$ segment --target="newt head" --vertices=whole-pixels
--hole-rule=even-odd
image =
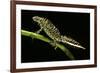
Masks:
[[[38,16],[35,16],[31,18],[36,22],[41,23],[41,21],[43,18]]]

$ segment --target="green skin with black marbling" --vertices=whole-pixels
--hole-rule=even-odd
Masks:
[[[57,47],[56,46],[56,42],[60,42],[68,44],[75,47],[84,49],[86,49],[79,44],[81,43],[79,43],[73,39],[66,36],[61,35],[59,31],[53,24],[51,21],[43,17],[35,16],[32,18],[35,22],[37,22],[40,27],[40,28],[41,29],[36,32],[39,33],[43,30],[52,40],[53,38],[54,43],[52,44],[55,45],[56,49]]]

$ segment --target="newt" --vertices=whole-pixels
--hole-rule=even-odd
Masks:
[[[71,45],[71,46],[83,49],[87,49],[82,46],[81,45],[80,43],[73,39],[64,35],[61,35],[59,31],[49,19],[43,17],[35,16],[31,18],[33,19],[33,21],[37,22],[40,27],[40,29],[36,32],[39,33],[43,30],[54,42],[55,48],[58,48],[56,46],[56,42],[60,42]]]

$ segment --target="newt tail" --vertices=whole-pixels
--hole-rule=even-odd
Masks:
[[[68,44],[75,47],[83,49],[87,49],[85,48],[84,47],[79,44],[81,43],[79,43],[71,38],[70,38],[66,36],[61,36],[62,41],[60,42],[67,44]]]

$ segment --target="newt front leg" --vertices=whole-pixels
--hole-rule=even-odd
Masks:
[[[34,32],[38,34],[42,31],[43,28],[41,27],[38,31]],[[34,39],[33,35],[32,38],[33,39]]]
[[[43,28],[42,27],[37,31],[35,32],[39,34],[42,30]]]

